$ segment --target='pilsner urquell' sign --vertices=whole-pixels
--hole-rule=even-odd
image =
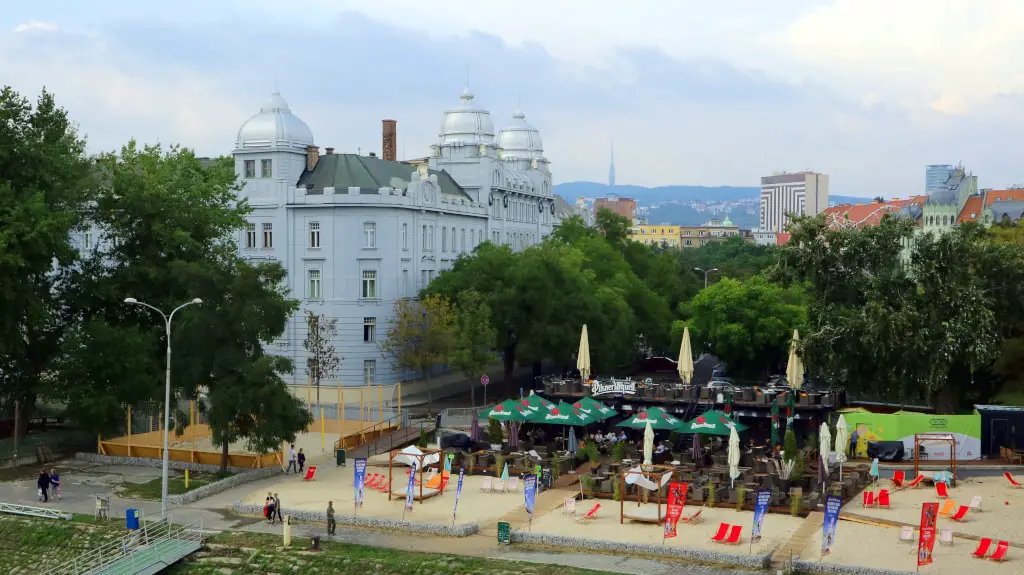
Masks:
[[[610,395],[635,394],[637,382],[630,379],[618,379],[612,378],[605,382],[597,381],[592,382],[591,387],[591,396]]]

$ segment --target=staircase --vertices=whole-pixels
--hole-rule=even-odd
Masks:
[[[104,545],[74,558],[63,565],[47,571],[44,575],[154,575],[200,549],[202,545],[202,521],[177,526],[164,519],[157,522],[146,524],[117,541]]]
[[[347,458],[368,458],[381,453],[385,453],[403,446],[418,439],[420,435],[420,427],[408,426],[386,432],[372,440],[362,444],[347,454]],[[423,424],[422,428],[428,435],[432,433],[434,429],[433,425]]]

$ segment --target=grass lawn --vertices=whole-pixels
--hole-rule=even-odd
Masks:
[[[179,495],[227,477],[232,473],[218,473],[214,474],[198,473],[190,473],[190,480],[187,490],[183,476],[169,477],[168,482],[168,495]],[[122,483],[119,496],[125,498],[145,500],[160,500],[162,495],[162,478],[156,478],[150,481],[142,483]]]
[[[76,556],[119,538],[125,533],[123,520],[119,522],[115,521],[94,523],[92,519],[77,515],[72,521],[22,517],[11,515],[0,515],[0,549],[4,550],[0,555],[0,573],[42,573],[66,563]]]

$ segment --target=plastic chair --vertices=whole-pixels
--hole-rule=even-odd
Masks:
[[[982,512],[982,496],[973,496],[968,507],[973,511],[978,512]]]
[[[480,492],[492,492],[492,478],[486,476],[480,486]]]
[[[876,501],[876,505],[878,508],[891,509],[890,498],[890,494],[888,490],[882,489],[878,494]]]
[[[953,533],[951,529],[942,529],[939,534],[939,538],[938,539],[940,544],[952,545],[954,544],[953,537]]]
[[[862,497],[862,507],[875,507],[874,491],[864,491]]]
[[[717,542],[723,542],[725,539],[730,527],[729,523],[721,523],[715,535],[711,539],[712,541]]]
[[[908,542],[912,543],[915,539],[914,534],[914,528],[910,526],[903,526],[900,533],[899,538],[899,542]]]
[[[563,514],[574,515],[576,514],[576,501],[575,497],[572,497],[563,499]]]
[[[1001,562],[1006,560],[1006,555],[1008,551],[1009,547],[1009,542],[1005,541],[999,541],[995,550],[987,559],[994,561]]]
[[[960,522],[964,521],[969,511],[969,507],[961,505],[958,508],[955,513],[949,516],[949,519],[955,521]]]
[[[515,477],[510,477],[507,482],[507,490],[511,492],[519,492],[519,478]]]
[[[946,499],[949,497],[948,486],[944,481],[935,483],[936,494],[938,498],[942,499]]]
[[[985,558],[992,544],[992,539],[988,538],[982,538],[979,542],[978,546],[974,552],[972,552],[972,556],[976,558]]]
[[[493,482],[492,492],[505,492],[506,488],[505,481],[496,478]]]

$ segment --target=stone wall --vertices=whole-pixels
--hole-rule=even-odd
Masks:
[[[338,525],[396,531],[452,537],[465,537],[473,535],[479,532],[479,526],[476,522],[456,525],[393,520],[363,516],[345,515],[338,513],[334,516]],[[327,523],[326,511],[312,511],[290,510],[286,508],[284,514],[297,521]],[[264,508],[260,505],[236,502],[233,507],[235,513],[242,515],[262,515]]]
[[[279,467],[274,466],[257,469],[228,468],[234,475],[179,495],[168,495],[168,501],[169,505],[181,505],[188,504],[247,483],[282,474]],[[75,459],[92,463],[107,465],[140,466],[162,468],[162,460],[149,458],[110,456],[81,452],[76,454]],[[214,473],[221,471],[220,466],[199,464],[192,464],[185,462],[169,461],[169,468],[178,471],[184,471],[187,467],[191,471]]]
[[[914,573],[907,571],[897,571],[864,567],[822,563],[811,561],[807,561],[795,560],[793,564],[795,571],[799,573],[834,575],[908,575]]]
[[[751,569],[764,569],[770,567],[772,552],[759,555],[751,555],[658,545],[628,543],[528,532],[514,530],[511,534],[512,543],[531,544],[579,550],[589,550],[601,552],[621,553],[644,556],[660,556],[686,560],[709,564],[729,565]]]

